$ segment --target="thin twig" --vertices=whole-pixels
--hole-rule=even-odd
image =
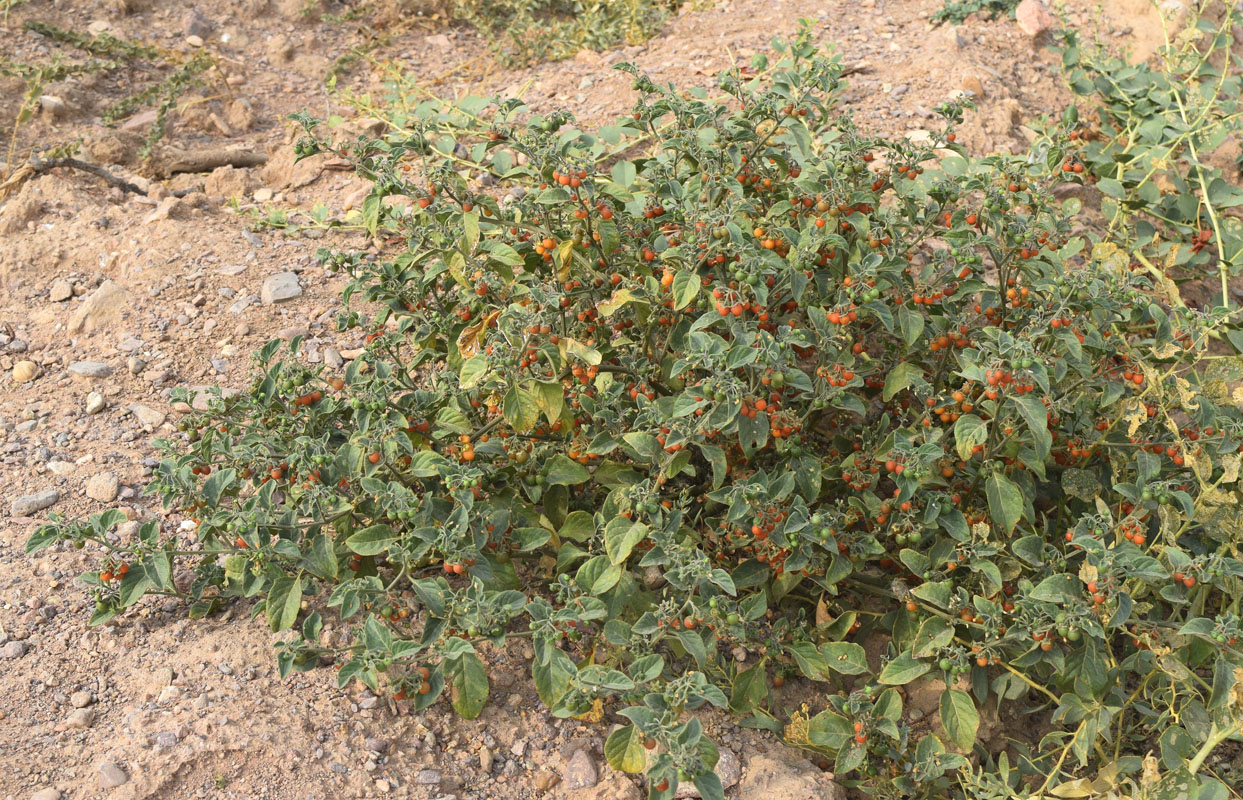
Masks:
[[[115,175],[105,168],[73,158],[64,157],[56,158],[43,158],[33,155],[28,162],[35,173],[45,173],[57,168],[68,167],[95,175],[111,185],[122,190],[146,196],[146,190]]]
[[[120,177],[102,167],[69,157],[45,158],[33,155],[28,161],[29,175],[46,173],[58,168],[72,168],[92,174],[102,179],[110,185],[124,191],[147,196],[147,190]],[[201,184],[190,187],[170,192],[171,196],[181,197],[203,190]]]

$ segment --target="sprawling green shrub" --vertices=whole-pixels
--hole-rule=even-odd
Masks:
[[[1002,16],[1013,17],[1020,0],[944,0],[944,4],[933,16],[932,20],[936,23],[949,22],[953,24],[961,24],[974,14],[978,14],[985,19],[995,19]]]
[[[682,0],[452,0],[453,17],[470,24],[489,37],[506,64],[524,64],[542,60],[557,60],[571,57],[583,49],[600,50],[623,44],[633,44],[647,40],[657,33],[682,4]]]
[[[1053,188],[1085,177],[1066,124],[1035,154],[971,159],[953,144],[960,107],[944,107],[945,127],[919,142],[868,137],[833,107],[841,70],[802,35],[769,62],[722,76],[720,98],[657,85],[629,66],[639,98],[632,115],[590,134],[566,112],[534,117],[516,101],[423,102],[394,117],[384,138],[329,143],[309,118],[297,154],[347,157],[374,186],[361,223],[404,248],[383,257],[324,251],[324,265],[351,275],[340,327],[366,332],[367,349],[340,374],[304,363],[277,341],[259,351],[252,386],[184,423],[151,487],[194,522],[192,534],[145,523],[131,542],[108,536],[119,514],[39,528],[28,549],[62,543],[104,550],[99,569],[83,575],[102,623],[152,593],[183,597],[196,617],[242,597],[286,638],[277,656],[283,674],[334,662],[342,685],[356,680],[421,709],[446,698],[465,717],[479,715],[490,690],[482,655],[512,636],[531,637],[533,685],[555,715],[624,719],[604,748],[615,769],[646,772],[651,797],[668,798],[682,781],[720,798],[715,748],[693,710],[710,703],[814,753],[844,781],[878,797],[1004,797],[1144,787],[1152,796],[1225,797],[1239,775],[1214,762],[1219,745],[1240,732],[1239,413],[1225,386],[1241,372],[1233,360],[1199,361],[1214,316],[1167,305],[1114,242],[1071,235],[1079,201],[1055,202]],[[942,678],[938,728],[911,719],[899,687],[933,687]],[[350,643],[319,641],[325,613],[354,626]],[[801,708],[783,709],[769,686],[804,681]],[[979,724],[1000,714],[1025,721],[983,738]]]
[[[1152,63],[1133,64],[1099,44],[1083,45],[1072,31],[1063,34],[1062,50],[1064,71],[1072,91],[1088,100],[1093,113],[1084,115],[1084,124],[1074,134],[1082,148],[1082,156],[1104,197],[1103,209],[1111,233],[1155,275],[1183,281],[1217,274],[1225,303],[1230,303],[1227,281],[1243,269],[1243,220],[1233,211],[1243,205],[1238,176],[1243,163],[1213,158],[1215,151],[1233,140],[1236,156],[1243,131],[1243,54],[1232,36],[1243,15],[1232,1],[1197,0],[1183,29],[1170,35]]]

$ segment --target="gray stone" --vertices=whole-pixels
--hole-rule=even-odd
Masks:
[[[175,746],[179,741],[179,735],[174,731],[168,730],[157,733],[155,739],[157,745],[167,748]]]
[[[438,785],[442,779],[442,774],[440,770],[432,769],[423,769],[414,774],[413,782],[417,785]]]
[[[118,787],[128,782],[129,778],[128,774],[118,765],[113,762],[107,761],[103,761],[98,764],[97,771],[98,782],[100,787],[105,789]]]
[[[132,356],[127,359],[127,368],[131,374],[138,375],[146,368],[147,364],[141,357]]]
[[[90,392],[87,396],[84,408],[85,412],[89,415],[97,414],[105,408],[106,402],[103,396],[97,392]]]
[[[145,430],[149,431],[153,431],[164,423],[166,415],[159,411],[143,405],[134,405],[129,409],[139,421]]]
[[[89,706],[93,701],[93,697],[90,692],[82,691],[76,691],[70,697],[70,704],[75,708],[80,709]]]
[[[110,472],[95,474],[85,482],[85,490],[88,497],[97,501],[106,503],[114,501],[120,489],[118,476]]]
[[[267,277],[262,286],[260,296],[263,304],[268,305],[285,302],[302,296],[302,289],[297,275],[292,272],[284,272]]]
[[[57,490],[50,489],[33,494],[22,496],[11,502],[11,516],[27,516],[51,506],[61,498]]]
[[[364,742],[364,747],[369,751],[380,753],[386,753],[390,746],[390,742],[386,739],[378,737],[367,737]]]
[[[237,300],[227,309],[229,313],[235,314],[240,314],[260,299],[257,295],[247,295]]]
[[[212,23],[197,9],[189,9],[183,16],[183,31],[188,36],[206,37],[212,31]]]
[[[75,376],[91,378],[104,378],[110,376],[112,372],[111,366],[103,362],[87,361],[79,361],[73,363],[68,367],[68,371]]]
[[[12,659],[21,657],[28,650],[25,641],[15,640],[5,643],[0,649],[0,659]]]
[[[578,749],[571,756],[565,767],[561,772],[562,783],[565,790],[584,789],[594,787],[599,779],[597,766],[591,756],[584,750]]]

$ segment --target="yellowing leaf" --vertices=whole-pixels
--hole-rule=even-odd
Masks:
[[[558,245],[554,253],[554,261],[559,269],[566,269],[570,264],[575,244],[573,239],[567,239]]]
[[[1142,401],[1137,398],[1132,397],[1127,400],[1124,405],[1123,419],[1128,423],[1128,436],[1134,436],[1141,426],[1146,422],[1148,418],[1146,409]]]
[[[602,357],[599,351],[583,343],[571,338],[560,339],[559,346],[563,354],[569,354],[575,356],[590,366],[594,366],[601,363]]]
[[[1222,457],[1223,476],[1220,483],[1227,484],[1237,481],[1240,473],[1240,468],[1243,457],[1239,453],[1235,453]]]
[[[615,313],[625,305],[638,299],[629,289],[619,289],[614,292],[610,298],[600,303],[597,307],[599,315],[606,318]]]
[[[817,627],[824,627],[831,623],[833,618],[829,611],[826,603],[822,594],[816,605],[815,623]]]
[[[573,719],[583,721],[594,723],[600,723],[604,717],[603,704],[602,699],[597,697],[592,701],[592,705],[590,709],[582,714],[574,716]]]
[[[1105,270],[1117,276],[1123,276],[1129,274],[1130,259],[1126,251],[1113,242],[1099,242],[1092,250],[1092,260]]]
[[[458,336],[457,345],[459,353],[465,361],[478,353],[483,332],[499,317],[500,311],[494,310],[463,330]]]

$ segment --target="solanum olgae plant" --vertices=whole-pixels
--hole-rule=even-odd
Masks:
[[[360,220],[399,252],[322,252],[323,264],[350,275],[340,327],[366,334],[367,348],[340,373],[298,360],[299,341],[262,348],[250,389],[188,419],[158,469],[151,488],[193,524],[180,534],[146,521],[132,541],[110,535],[119,513],[40,527],[28,550],[59,544],[103,550],[99,569],[83,575],[103,623],[150,594],[182,597],[195,617],[247,597],[275,631],[290,630],[277,655],[282,674],[332,663],[342,687],[355,680],[421,710],[445,698],[464,717],[479,715],[490,690],[482,655],[514,636],[531,637],[533,686],[554,715],[620,720],[604,749],[613,768],[644,773],[650,798],[668,798],[688,780],[706,797],[721,797],[714,746],[695,710],[714,705],[811,752],[844,783],[878,797],[1028,797],[1052,791],[1227,798],[1240,775],[1218,757],[1238,740],[1243,713],[1238,502],[1240,414],[1225,385],[1243,372],[1231,359],[1200,360],[1217,315],[1170,306],[1110,243],[1072,234],[1080,203],[1054,201],[1053,188],[1087,178],[1067,121],[1030,154],[972,159],[954,142],[961,106],[942,107],[945,123],[924,142],[868,137],[834,107],[842,70],[803,34],[721,78],[719,96],[657,85],[629,65],[638,99],[632,115],[590,134],[566,112],[536,115],[517,101],[427,101],[393,114],[385,136],[330,143],[307,116],[298,156],[334,153],[375,184]],[[943,680],[937,727],[904,712],[905,686]],[[781,708],[769,685],[805,681],[801,708]],[[324,614],[353,626],[350,642],[320,642]],[[994,738],[978,737],[982,714],[1024,720]]]

